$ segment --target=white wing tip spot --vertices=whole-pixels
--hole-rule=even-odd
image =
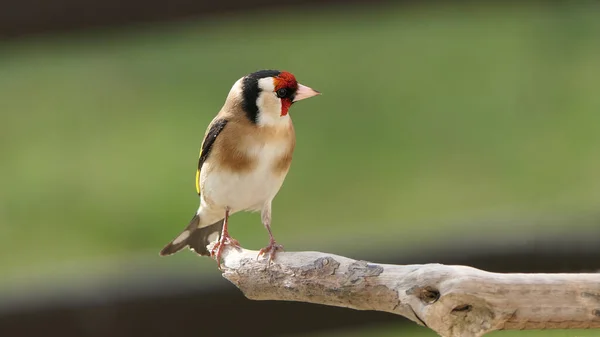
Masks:
[[[220,236],[218,232],[215,232],[211,234],[208,237],[208,241],[210,242],[214,242],[218,240]]]
[[[173,239],[173,244],[175,245],[180,243],[187,239],[190,235],[190,231],[188,230],[184,230],[174,241]]]

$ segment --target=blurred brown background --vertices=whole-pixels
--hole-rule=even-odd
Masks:
[[[193,181],[198,151],[205,127],[220,107],[232,83],[245,74],[265,67],[293,71],[300,81],[325,93],[320,98],[293,107],[298,144],[291,172],[274,203],[274,234],[287,250],[317,250],[385,263],[429,263],[463,264],[498,272],[576,272],[600,270],[600,94],[600,6],[593,2],[455,2],[229,1],[25,1],[0,3],[0,305],[0,336],[173,336],[435,336],[430,332],[394,315],[298,303],[248,301],[218,273],[214,261],[186,252],[160,259],[157,251],[181,229],[197,206]],[[256,214],[236,214],[231,221],[232,235],[249,249],[263,247],[268,237]],[[506,336],[600,336],[600,331],[497,332]]]

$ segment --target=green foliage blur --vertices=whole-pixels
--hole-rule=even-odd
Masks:
[[[466,232],[499,237],[507,233],[569,231],[579,228],[577,222],[566,228],[543,223],[514,221],[498,226],[483,220],[532,218],[595,211],[600,200],[600,23],[597,5],[572,2],[568,5],[387,6],[370,10],[359,8],[258,12],[176,24],[142,25],[126,29],[109,29],[9,41],[0,46],[0,273],[26,279],[90,260],[87,269],[107,269],[128,257],[140,257],[162,266],[199,261],[188,250],[168,258],[158,258],[158,251],[185,226],[198,206],[193,182],[197,156],[206,126],[220,108],[232,84],[243,75],[265,67],[293,72],[300,82],[321,91],[323,95],[294,105],[291,111],[298,137],[292,169],[274,204],[273,225],[275,237],[289,250],[317,250],[341,253],[376,250],[396,246],[419,248]],[[269,240],[257,214],[235,214],[231,220],[231,232],[246,248],[259,249]],[[217,273],[214,262],[205,257],[200,264],[208,272]]]

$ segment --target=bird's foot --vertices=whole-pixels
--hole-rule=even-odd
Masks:
[[[269,263],[272,262],[275,257],[276,253],[280,250],[283,251],[283,246],[279,244],[277,244],[275,240],[271,240],[269,245],[268,246],[261,249],[258,254],[257,259],[263,255],[268,254],[269,254],[268,261]]]
[[[222,270],[221,265],[221,257],[223,250],[225,246],[230,246],[236,248],[241,248],[239,243],[240,242],[226,234],[215,243],[211,250],[210,255],[217,261],[219,270]]]

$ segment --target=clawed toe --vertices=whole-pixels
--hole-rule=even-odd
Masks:
[[[240,248],[240,246],[239,241],[236,240],[228,236],[227,236],[225,237],[224,237],[216,243],[213,247],[210,252],[210,256],[214,258],[217,261],[219,270],[222,270],[221,263],[221,257],[223,250],[225,246],[230,246],[236,248]]]
[[[283,246],[279,244],[278,244],[274,241],[272,241],[268,246],[261,249],[258,254],[257,259],[266,254],[270,255],[268,256],[268,262],[272,262],[274,260],[275,256],[278,251],[283,251]]]

